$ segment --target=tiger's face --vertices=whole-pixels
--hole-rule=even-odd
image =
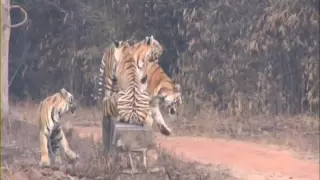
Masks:
[[[177,115],[178,115],[177,108],[182,104],[182,100],[180,90],[180,86],[179,84],[175,84],[174,86],[174,90],[173,91],[168,89],[164,89],[160,92],[162,95],[164,105],[168,110],[168,114],[172,116]]]
[[[67,106],[68,106],[69,109],[73,116],[74,114],[75,116],[75,112],[77,108],[77,104],[75,100],[73,95],[64,88],[60,89],[60,92],[65,101]]]

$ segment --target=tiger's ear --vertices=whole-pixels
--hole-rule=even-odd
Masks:
[[[147,36],[146,35],[145,40],[149,46],[150,43],[150,38],[151,37]]]
[[[120,41],[114,40],[113,42],[116,48],[119,48],[120,44]]]
[[[148,36],[146,37],[147,45],[150,45],[152,42],[154,38],[152,34],[149,38]]]
[[[65,88],[61,88],[60,90],[60,94],[61,93],[63,97],[68,97],[68,93],[66,89]]]
[[[175,89],[176,91],[180,91],[181,88],[179,84],[175,84]]]

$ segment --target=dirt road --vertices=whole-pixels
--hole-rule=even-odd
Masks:
[[[188,137],[168,137],[158,136],[157,139],[160,147],[172,152],[177,155],[182,155],[182,158],[187,161],[196,161],[205,164],[219,164],[228,168],[230,168],[234,176],[247,180],[282,180],[286,179],[301,180],[319,180],[319,163],[315,161],[303,160],[296,158],[297,157],[294,153],[287,151],[279,151],[258,144],[235,141],[230,141],[219,139],[196,138]],[[75,126],[74,128],[78,135],[83,138],[91,136],[97,141],[101,140],[101,127],[87,127]]]

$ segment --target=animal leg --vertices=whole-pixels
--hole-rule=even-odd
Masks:
[[[152,113],[152,117],[154,121],[155,121],[159,128],[161,133],[162,133],[162,134],[167,136],[171,134],[171,130],[167,125],[164,120],[158,105],[156,106],[151,106],[150,109]]]
[[[42,167],[49,167],[50,165],[50,161],[48,145],[48,139],[49,139],[42,130],[41,132],[40,130],[40,143],[41,159],[39,165]]]
[[[61,157],[60,142],[59,141],[55,139],[51,139],[51,144],[50,142],[52,149],[52,153],[54,157],[54,163],[59,164],[60,166],[61,162],[62,164]]]
[[[77,154],[70,148],[67,140],[62,129],[60,129],[59,133],[60,137],[61,141],[60,139],[61,147],[66,154],[69,159],[73,162],[79,158]]]

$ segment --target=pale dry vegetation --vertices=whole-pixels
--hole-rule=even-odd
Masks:
[[[66,160],[60,167],[54,166],[51,168],[40,169],[38,165],[40,157],[37,121],[32,119],[37,106],[33,104],[28,103],[13,106],[14,113],[11,114],[11,122],[6,121],[2,122],[3,129],[2,134],[1,160],[2,166],[2,180],[39,180],[44,179],[53,180],[60,179],[64,180],[75,179],[80,179],[84,180],[88,179],[110,180],[119,179],[156,180],[160,179],[179,180],[188,179],[192,180],[200,179],[209,180],[213,179],[222,180],[237,180],[229,174],[229,170],[219,166],[206,166],[196,163],[187,163],[180,160],[179,157],[171,155],[170,153],[161,149],[157,149],[159,158],[155,166],[164,167],[164,171],[156,173],[144,173],[132,176],[130,175],[121,174],[120,170],[124,168],[128,168],[128,161],[122,157],[114,166],[110,166],[103,151],[102,144],[91,139],[81,139],[71,128],[64,125],[67,138],[70,143],[71,148],[75,150],[80,156],[80,160],[74,166],[66,164]],[[82,122],[95,121],[92,117],[93,111],[84,110],[80,108],[79,113],[75,119],[68,117],[63,117],[63,123],[71,121],[74,124]]]

